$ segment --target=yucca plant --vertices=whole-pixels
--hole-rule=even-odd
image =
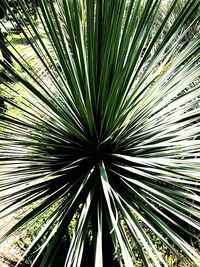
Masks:
[[[200,11],[199,7],[198,9],[197,7],[191,14],[190,16],[183,26],[182,28],[181,26],[180,32],[184,32],[185,29],[190,26],[190,29],[185,36],[182,42],[185,42],[185,46],[194,36],[197,36],[200,30],[200,24],[198,23],[194,23],[191,27],[190,25],[193,21],[198,15]],[[182,11],[187,2],[187,0],[178,0],[177,3],[170,16],[166,26],[166,31],[171,26],[176,19],[177,17]],[[168,0],[170,1],[166,1],[163,5],[161,5],[160,12],[160,16],[161,18],[169,11],[167,11],[172,2],[171,0]]]
[[[177,0],[172,1],[165,16],[158,24],[158,10],[164,1],[116,0],[64,0],[50,1],[40,0],[38,12],[39,24],[35,23],[28,13],[23,1],[19,0],[19,5],[28,24],[23,27],[9,8],[9,12],[20,28],[23,36],[32,48],[34,60],[28,60],[17,50],[12,53],[14,68],[0,61],[4,68],[21,89],[16,91],[13,84],[7,83],[6,91],[21,97],[20,105],[7,97],[3,99],[17,110],[17,115],[8,113],[0,116],[0,150],[0,162],[1,218],[33,203],[35,208],[26,213],[22,219],[4,235],[3,240],[16,230],[35,221],[45,213],[46,221],[24,254],[22,261],[34,253],[31,266],[65,266],[69,267],[88,266],[102,267],[119,266],[137,266],[138,258],[143,266],[168,266],[153,237],[158,237],[161,243],[184,264],[183,255],[187,255],[195,266],[200,266],[200,255],[189,243],[188,235],[195,239],[195,228],[198,235],[200,228],[200,182],[200,141],[199,74],[199,58],[200,38],[193,38],[183,50],[180,45],[190,26],[184,32],[179,31],[199,6],[199,0],[188,1],[167,32],[162,33],[176,5]],[[198,13],[190,25],[198,23]],[[157,24],[156,30],[152,36],[151,30]],[[165,38],[158,42],[163,33]]]

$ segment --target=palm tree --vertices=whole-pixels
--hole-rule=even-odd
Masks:
[[[108,266],[136,266],[139,258],[142,262],[142,266],[167,266],[163,253],[159,252],[153,237],[158,237],[163,248],[167,247],[171,254],[181,258],[185,253],[196,266],[200,266],[200,255],[189,243],[189,236],[195,237],[195,230],[200,231],[200,196],[199,192],[200,162],[199,158],[200,144],[199,99],[200,89],[198,81],[199,73],[199,56],[200,38],[194,38],[182,50],[182,41],[189,28],[180,33],[181,28],[199,6],[199,0],[187,1],[183,8],[166,33],[165,26],[176,5],[177,0],[172,1],[165,16],[158,22],[158,11],[163,1],[144,1],[144,6],[140,0],[75,0],[39,1],[40,8],[38,12],[40,22],[37,26],[28,13],[22,0],[18,3],[30,25],[23,27],[19,24],[22,33],[31,47],[35,58],[31,61],[21,55],[19,51],[14,51],[11,56],[19,68],[12,69],[1,60],[1,63],[18,83],[21,90],[17,91],[7,82],[7,90],[22,96],[19,104],[5,97],[7,102],[18,110],[17,114],[5,114],[1,117],[0,189],[3,194],[0,200],[5,207],[1,209],[1,218],[33,203],[35,208],[27,212],[21,220],[4,235],[3,240],[16,230],[31,222],[35,222],[39,216],[46,215],[46,221],[21,259],[25,260],[31,253],[35,253],[31,266],[93,266],[97,267]],[[193,22],[198,23],[198,13]],[[15,14],[10,10],[11,14],[15,20]],[[41,32],[45,35],[45,40],[41,36]]]

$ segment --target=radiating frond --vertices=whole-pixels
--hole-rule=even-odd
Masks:
[[[168,267],[164,254],[159,251],[153,237],[158,237],[163,246],[180,259],[183,253],[189,257],[196,266],[200,266],[200,255],[189,242],[190,237],[195,238],[200,229],[200,180],[200,154],[199,57],[200,39],[196,32],[185,46],[185,39],[191,28],[199,22],[198,10],[200,4],[198,0],[186,1],[181,10],[172,21],[172,17],[180,1],[174,0],[166,5],[164,1],[114,0],[76,0],[38,1],[37,21],[31,16],[23,0],[18,1],[22,22],[10,7],[7,0],[3,0],[11,17],[20,29],[20,35],[26,40],[30,54],[18,50],[9,41],[13,49],[9,51],[15,66],[10,65],[5,60],[0,59],[1,65],[14,83],[5,82],[1,85],[2,98],[11,110],[0,114],[0,199],[2,206],[0,218],[34,203],[35,208],[29,212],[3,236],[2,240],[40,216],[48,218],[30,245],[21,260],[26,260],[32,252],[34,256],[31,266],[60,266],[73,267],[93,266],[98,267],[111,266],[118,261],[118,266],[137,266],[137,261],[141,260],[144,266]],[[164,4],[165,6],[165,16],[159,16]],[[71,228],[75,215],[77,220]]]

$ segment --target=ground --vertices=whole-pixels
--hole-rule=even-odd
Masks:
[[[12,234],[10,237],[1,244],[0,245],[0,267],[13,267],[15,262],[16,263],[19,260],[20,254],[19,252],[20,248],[17,248],[16,241],[18,238],[17,234]],[[0,230],[0,237],[2,237],[4,233],[10,229],[18,220],[18,213],[15,213],[5,218],[1,219]]]

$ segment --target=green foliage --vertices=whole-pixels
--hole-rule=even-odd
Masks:
[[[48,2],[41,0],[38,15],[40,22],[36,24],[23,5],[23,1],[19,0],[20,9],[28,24],[24,26],[18,25],[24,38],[31,49],[31,53],[25,56],[14,48],[11,52],[16,68],[10,67],[1,60],[1,64],[17,83],[17,87],[7,84],[6,92],[12,91],[15,96],[20,95],[21,101],[16,103],[5,96],[8,103],[18,110],[17,116],[11,113],[0,115],[0,127],[5,128],[0,134],[0,178],[0,190],[6,194],[0,200],[5,207],[0,211],[1,218],[19,209],[34,205],[15,226],[4,235],[3,240],[16,230],[32,227],[33,235],[23,256],[22,264],[31,258],[31,267],[56,266],[76,267],[93,266],[97,267],[118,266],[172,266],[179,260],[184,263],[184,255],[191,259],[193,266],[200,266],[200,255],[190,243],[190,237],[196,240],[196,232],[200,230],[199,188],[200,166],[199,153],[200,145],[199,102],[200,86],[196,82],[199,76],[199,55],[200,39],[195,35],[184,48],[183,41],[188,32],[185,23],[199,7],[199,0],[186,1],[183,9],[168,27],[168,22],[177,5],[177,0],[172,1],[164,16],[160,18],[160,8],[164,1],[116,0],[84,0]],[[16,15],[10,9],[10,14],[17,23]],[[45,41],[41,35],[41,29],[45,35]]]

